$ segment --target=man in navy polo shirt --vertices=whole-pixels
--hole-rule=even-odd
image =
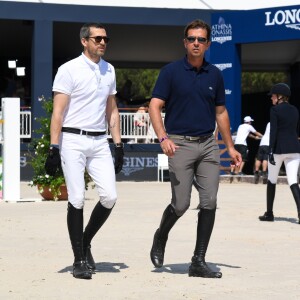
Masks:
[[[217,194],[219,183],[219,167],[220,161],[219,148],[213,134],[217,122],[218,128],[227,147],[228,153],[237,166],[241,161],[241,155],[236,151],[231,137],[229,116],[225,107],[225,93],[223,80],[220,70],[206,61],[203,56],[210,45],[211,27],[201,20],[195,20],[186,26],[183,41],[187,54],[183,59],[169,64],[162,68],[152,94],[149,111],[153,126],[163,151],[169,158],[169,167],[172,195],[171,203],[164,211],[160,225],[155,233],[150,256],[155,267],[162,267],[164,259],[165,248],[169,232],[178,219],[182,216],[189,207],[194,175],[199,186],[200,210],[198,215],[197,238],[196,245],[189,272],[189,276],[213,278],[220,278],[223,273],[213,271],[208,267],[205,261],[206,252],[214,224],[217,200]],[[163,123],[161,112],[165,106],[165,122]]]

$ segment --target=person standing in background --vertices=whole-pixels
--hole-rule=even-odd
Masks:
[[[187,25],[184,30],[184,37],[183,42],[187,55],[182,59],[169,64],[162,68],[153,91],[149,109],[150,118],[164,154],[168,156],[170,178],[172,194],[171,202],[163,213],[159,227],[154,234],[153,243],[150,253],[151,261],[156,268],[162,267],[164,262],[164,254],[169,232],[178,220],[190,206],[191,194],[194,176],[200,185],[199,194],[201,206],[198,217],[196,245],[189,270],[189,277],[221,278],[222,273],[211,270],[204,260],[214,225],[217,202],[217,195],[219,184],[219,170],[220,160],[219,147],[213,134],[217,121],[218,128],[227,147],[229,155],[237,165],[241,162],[241,156],[235,149],[231,138],[229,117],[225,105],[225,92],[223,78],[220,70],[205,60],[204,55],[210,45],[211,27],[201,20],[195,20]],[[161,112],[165,106],[165,122],[163,123]]]
[[[266,125],[266,129],[262,138],[260,142],[259,148],[257,153],[255,163],[254,178],[254,182],[256,185],[259,181],[260,173],[260,169],[262,166],[262,173],[263,183],[266,184],[267,182],[267,174],[268,164],[269,146],[270,126],[270,122]]]
[[[138,136],[147,136],[148,128],[149,127],[148,120],[148,116],[147,111],[148,109],[146,105],[144,105],[139,107],[134,116],[134,122],[135,134]],[[139,143],[144,143],[146,142],[146,138],[138,138],[137,141]]]
[[[80,40],[83,47],[83,53],[78,57],[62,65],[58,70],[53,83],[54,100],[50,131],[51,135],[51,143],[48,157],[46,161],[45,168],[49,175],[54,175],[58,168],[62,166],[68,193],[67,225],[74,256],[73,271],[73,277],[83,279],[91,279],[93,271],[96,267],[91,251],[91,241],[97,232],[108,218],[117,200],[115,173],[119,173],[122,169],[124,152],[120,134],[120,125],[119,114],[115,99],[116,89],[116,81],[114,67],[103,59],[109,39],[102,24],[98,23],[88,23],[83,25],[80,31]],[[83,215],[85,184],[84,175],[86,169],[98,189],[99,201],[94,208],[88,223],[83,233]],[[113,161],[106,133],[107,124],[115,145],[115,163]]]
[[[298,215],[298,222],[300,225],[300,191],[298,183],[298,172],[300,160],[300,146],[298,138],[299,128],[299,113],[297,108],[289,103],[289,98],[291,95],[290,87],[284,83],[278,83],[273,86],[269,94],[274,105],[270,111],[270,147],[268,169],[268,176],[266,202],[267,210],[262,216],[258,216],[260,221],[274,221],[273,207],[275,196],[277,179],[282,163],[284,163],[288,182],[296,204]]]
[[[244,116],[244,124],[241,124],[238,128],[234,146],[237,151],[241,154],[242,158],[242,163],[238,166],[234,165],[236,164],[231,164],[231,175],[244,175],[243,172],[242,173],[245,164],[248,160],[248,154],[247,137],[252,133],[254,138],[258,138],[262,137],[262,134],[255,129],[250,123],[254,121],[250,116],[246,116],[245,118]]]

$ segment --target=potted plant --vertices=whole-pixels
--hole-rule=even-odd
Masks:
[[[38,117],[34,119],[38,122],[40,126],[34,132],[41,136],[33,138],[29,145],[29,164],[32,166],[34,174],[32,179],[29,184],[31,186],[37,186],[39,192],[44,199],[50,200],[67,199],[67,195],[64,176],[62,171],[57,172],[55,176],[51,176],[46,173],[44,165],[47,157],[50,144],[50,127],[51,117],[53,109],[53,100],[51,99],[46,100],[43,95],[39,100],[45,113],[44,116]],[[86,171],[85,176],[86,190],[88,187],[88,183],[92,180]]]

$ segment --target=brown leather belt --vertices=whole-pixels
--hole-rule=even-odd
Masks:
[[[95,132],[87,131],[75,128],[66,127],[62,127],[62,132],[72,133],[75,134],[91,136],[97,136],[104,135],[106,134],[105,130],[104,132]]]
[[[203,142],[205,141],[211,137],[212,137],[212,134],[204,136],[189,136],[173,135],[169,135],[169,138],[179,139],[195,142]]]

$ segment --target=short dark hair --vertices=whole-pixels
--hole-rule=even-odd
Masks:
[[[191,29],[194,29],[201,28],[206,30],[207,32],[207,38],[209,42],[211,34],[211,29],[210,25],[209,25],[205,22],[202,20],[198,19],[193,21],[188,24],[187,25],[184,30],[184,37],[185,39],[188,35],[188,31]]]
[[[80,41],[83,38],[88,38],[90,35],[90,28],[92,27],[96,28],[100,28],[105,29],[105,28],[101,23],[97,23],[96,22],[92,23],[86,23],[81,27],[80,32]]]

